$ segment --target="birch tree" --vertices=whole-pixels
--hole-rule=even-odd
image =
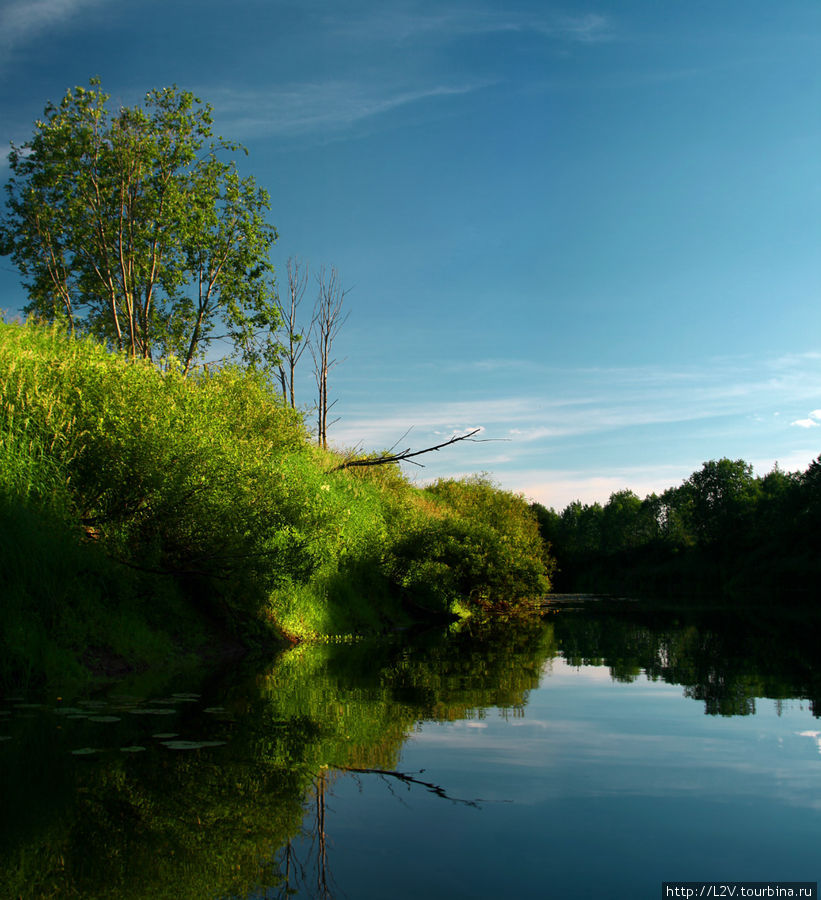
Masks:
[[[91,333],[134,358],[177,357],[185,374],[203,356],[212,340],[229,335],[239,347],[261,329],[278,327],[278,312],[271,299],[269,250],[278,235],[266,219],[271,199],[250,177],[241,177],[233,157],[244,148],[221,139],[211,140],[212,109],[189,93],[173,87],[148,92],[142,105],[111,110],[97,78],[89,86],[68,91],[59,105],[48,104],[29,142],[11,146],[6,208],[0,223],[0,247],[17,265],[30,298],[25,311],[45,319],[63,321],[72,332]]]
[[[323,265],[317,276],[318,294],[314,310],[313,337],[310,346],[314,364],[314,371],[317,388],[317,442],[323,448],[327,447],[327,431],[332,423],[328,423],[328,413],[336,401],[329,403],[328,382],[329,372],[337,365],[338,360],[332,356],[333,344],[342,326],[348,318],[349,313],[343,310],[344,299],[348,292],[342,288],[338,272],[333,266],[328,273]]]
[[[300,359],[309,345],[309,337],[315,322],[313,315],[306,328],[300,326],[300,308],[307,288],[309,269],[308,264],[301,264],[297,258],[288,258],[286,266],[287,276],[287,302],[282,300],[278,294],[276,301],[285,339],[281,346],[280,359],[278,367],[283,397],[292,408],[296,408],[295,395],[295,372]]]

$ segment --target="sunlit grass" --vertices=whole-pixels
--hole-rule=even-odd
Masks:
[[[43,678],[52,666],[69,669],[90,645],[143,664],[197,644],[204,619],[251,645],[389,630],[419,614],[467,614],[474,608],[513,603],[546,590],[548,566],[535,521],[525,502],[482,479],[442,483],[424,492],[411,485],[395,465],[333,471],[342,457],[314,446],[299,414],[285,405],[261,374],[229,368],[184,378],[178,372],[119,357],[91,340],[71,340],[56,327],[0,323],[0,495],[9,542],[3,551],[17,600],[5,605],[5,677]]]

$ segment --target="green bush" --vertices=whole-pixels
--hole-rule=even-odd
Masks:
[[[408,532],[393,547],[392,571],[395,579],[415,602],[438,611],[452,611],[465,608],[469,611],[522,610],[549,591],[553,563],[541,538],[535,515],[522,497],[494,486],[486,477],[478,476],[463,480],[440,480],[424,492],[433,502],[434,514],[419,516]]]
[[[483,478],[440,482],[423,491],[411,486],[395,465],[337,470],[341,456],[312,446],[301,419],[257,372],[227,368],[183,378],[171,364],[165,370],[113,354],[91,339],[73,340],[54,326],[0,324],[0,494],[14,514],[57,523],[51,534],[81,569],[90,551],[123,577],[104,577],[97,595],[100,604],[130,606],[135,581],[150,585],[152,597],[184,595],[196,614],[219,623],[247,642],[316,637],[389,628],[406,619],[400,598],[432,612],[514,609],[548,590],[551,566],[531,511],[521,497],[502,491]],[[145,622],[162,621],[162,601],[146,604]],[[76,647],[91,637],[71,629],[63,617],[61,626]],[[37,603],[70,606],[68,599],[48,600],[41,590]]]

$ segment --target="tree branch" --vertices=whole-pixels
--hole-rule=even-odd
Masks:
[[[410,448],[397,454],[393,454],[372,458],[364,458],[348,460],[328,471],[334,472],[354,467],[361,467],[381,465],[410,460],[414,457],[441,449],[445,447],[461,441],[472,439],[481,429],[476,428],[460,436],[454,436],[448,440],[435,446],[412,452]]]
[[[421,786],[438,797],[448,800],[455,804],[462,804],[476,808],[480,808],[481,800],[468,800],[450,796],[443,787],[417,778],[412,774],[375,768],[365,768],[341,766],[339,770],[356,774],[375,774],[384,779],[393,778],[409,786],[414,785]],[[422,774],[425,770],[420,770],[417,774]]]

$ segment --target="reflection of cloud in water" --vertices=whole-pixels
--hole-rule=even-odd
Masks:
[[[542,670],[543,677],[553,682],[576,680],[606,682],[612,681],[610,670],[607,666],[584,666],[576,667],[560,657],[554,657]]]
[[[550,662],[550,667],[543,668],[541,683],[543,687],[548,688],[575,684],[580,686],[586,683],[595,683],[615,689],[635,691],[638,686],[643,685],[657,694],[681,695],[681,685],[649,680],[643,670],[632,682],[626,683],[614,677],[609,665],[585,665],[577,666],[560,657],[555,657]]]
[[[427,723],[410,740],[428,751],[444,751],[458,758],[464,771],[505,771],[503,795],[517,804],[531,805],[566,796],[672,798],[708,795],[717,800],[752,795],[766,800],[776,789],[780,803],[821,810],[821,798],[807,793],[807,762],[795,767],[787,762],[794,752],[789,750],[790,735],[813,738],[821,751],[821,731],[771,733],[748,745],[748,757],[739,760],[737,736],[714,732],[715,722],[707,722],[707,732],[694,734],[683,731],[639,731],[634,717],[609,719],[603,706],[600,718],[573,719],[564,714],[552,718],[527,707],[524,718],[507,719],[491,708],[482,722]],[[752,719],[735,723],[742,727],[754,724]],[[662,685],[648,684],[648,688],[658,690]]]
[[[821,753],[821,731],[803,731],[796,733],[800,736],[809,737],[813,738],[818,746],[819,753]]]

